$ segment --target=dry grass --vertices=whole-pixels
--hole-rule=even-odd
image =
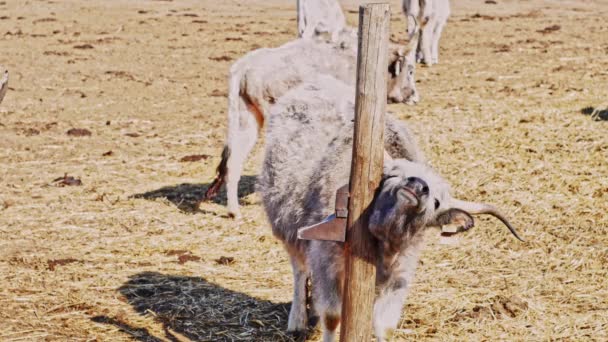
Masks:
[[[244,219],[238,223],[225,217],[224,197],[197,210],[192,207],[213,176],[225,132],[227,70],[232,61],[257,46],[277,46],[295,35],[295,3],[286,0],[250,1],[240,7],[237,1],[0,1],[0,62],[11,71],[10,89],[0,108],[0,308],[0,341],[78,341],[289,340],[284,333],[292,280],[286,254],[272,237],[256,195],[252,191],[261,155],[259,146],[248,163],[241,189]],[[416,108],[391,104],[390,109],[409,122],[435,167],[453,184],[454,192],[461,197],[492,202],[503,208],[529,242],[519,244],[493,219],[483,219],[454,246],[440,245],[435,231],[428,234],[428,244],[397,335],[398,339],[435,340],[608,340],[608,142],[606,114],[608,107],[608,7],[605,1],[499,1],[495,4],[465,0],[457,1],[442,44],[442,64],[418,71],[423,100]],[[66,174],[82,181],[81,186],[60,186],[52,181]],[[392,24],[397,39],[405,28],[403,17],[396,15]],[[71,128],[89,129],[91,136],[68,136]],[[194,162],[180,161],[194,154],[213,156]],[[349,19],[353,25],[357,15],[349,11]],[[344,7],[355,10],[354,0]]]

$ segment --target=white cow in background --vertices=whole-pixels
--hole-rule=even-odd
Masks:
[[[403,0],[402,5],[404,13],[408,18],[408,34],[414,32],[419,24],[420,28],[421,26],[418,46],[416,54],[416,60],[428,65],[437,64],[439,61],[439,41],[445,25],[450,15],[450,5],[449,0]],[[421,22],[417,23],[413,22],[412,18],[421,18]]]
[[[340,32],[346,27],[346,20],[341,8],[337,0],[297,0],[298,35],[302,38],[308,38],[325,33],[331,36],[331,41],[336,41]]]

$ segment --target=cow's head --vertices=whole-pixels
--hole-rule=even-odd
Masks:
[[[396,45],[389,48],[389,56],[387,86],[387,97],[388,103],[399,103],[414,104],[419,101],[419,95],[416,89],[415,78],[415,56],[407,51],[405,47]]]
[[[399,103],[414,104],[418,102],[420,98],[415,83],[415,69],[416,65],[415,54],[415,48],[417,44],[418,22],[414,16],[408,16],[408,24],[413,22],[413,28],[408,28],[408,40],[405,46],[394,44],[389,44],[387,91],[387,99],[389,103]]]
[[[403,159],[391,159],[386,157],[381,187],[374,202],[369,222],[370,232],[383,243],[385,249],[389,249],[395,251],[399,250],[405,241],[410,240],[412,236],[425,227],[448,225],[455,225],[457,231],[463,231],[472,228],[474,224],[473,215],[480,214],[491,214],[503,222],[515,237],[523,241],[511,225],[498,210],[489,205],[458,200],[451,196],[448,184],[429,167],[420,163],[413,162]]]

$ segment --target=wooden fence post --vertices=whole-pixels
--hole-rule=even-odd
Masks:
[[[390,14],[390,9],[387,3],[364,5],[360,7],[359,18],[357,73],[353,151],[350,180],[350,196],[345,247],[346,259],[340,340],[351,342],[370,342],[372,330],[371,326],[375,288],[376,271],[374,261],[376,253],[367,225],[369,215],[368,210],[381,179],[383,164],[385,115],[387,94],[386,84]]]

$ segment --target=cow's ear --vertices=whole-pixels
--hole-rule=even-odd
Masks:
[[[436,219],[436,223],[438,226],[446,228],[445,230],[455,233],[455,232],[466,231],[474,226],[474,220],[472,216],[468,213],[462,210],[458,209],[450,209],[446,211],[441,213]]]

